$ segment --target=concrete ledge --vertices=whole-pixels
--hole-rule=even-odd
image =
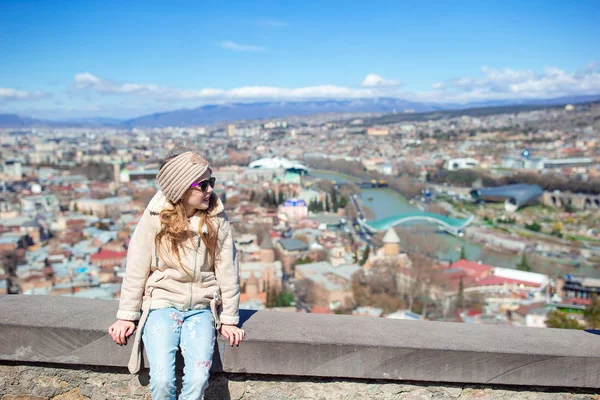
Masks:
[[[508,327],[422,321],[401,321],[364,317],[302,314],[261,311],[241,313],[248,339],[242,345],[232,348],[219,341],[213,368],[214,372],[373,379],[495,385],[513,385],[572,388],[600,388],[600,336],[581,331]],[[0,302],[0,360],[98,366],[126,366],[131,348],[116,346],[106,332],[116,313],[117,301],[110,301],[40,296],[3,296]]]

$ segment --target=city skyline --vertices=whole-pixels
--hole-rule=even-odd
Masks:
[[[128,118],[155,112],[234,102],[328,100],[391,97],[421,102],[454,103],[508,99],[551,98],[564,96],[600,94],[599,44],[592,39],[600,34],[600,29],[595,23],[599,14],[592,1],[573,4],[539,2],[490,4],[463,2],[458,6],[436,2],[407,6],[383,3],[365,4],[331,2],[326,4],[230,3],[209,6],[182,2],[175,7],[160,3],[130,3],[118,6],[89,2],[77,4],[54,1],[34,5],[9,1],[0,5],[0,36],[10,39],[0,42],[0,52],[6,57],[0,68],[0,113],[16,113],[41,118],[71,118],[97,116]]]

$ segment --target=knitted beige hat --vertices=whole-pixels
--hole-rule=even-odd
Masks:
[[[167,160],[161,168],[156,178],[165,197],[174,203],[177,203],[191,184],[199,179],[207,170],[212,173],[208,160],[204,157],[192,151],[188,151]]]

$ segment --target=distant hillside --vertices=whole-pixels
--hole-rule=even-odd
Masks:
[[[600,94],[591,96],[573,96],[551,99],[505,100],[482,101],[464,104],[414,102],[401,99],[391,98],[316,101],[235,103],[219,105],[208,105],[191,109],[182,109],[142,116],[124,121],[103,117],[74,119],[63,121],[47,121],[10,114],[0,114],[0,127],[55,126],[106,126],[126,128],[143,127],[185,126],[204,125],[221,122],[264,119],[330,113],[361,113],[368,112],[390,114],[395,111],[398,113],[367,121],[371,123],[391,123],[395,121],[433,119],[454,115],[459,110],[458,114],[480,116],[540,108],[557,105],[582,103],[600,100]],[[414,113],[403,113],[409,109]]]
[[[185,109],[153,114],[132,119],[124,122],[125,126],[134,127],[173,126],[198,125],[229,121],[274,118],[280,118],[295,115],[307,115],[323,113],[381,112],[386,113],[395,110],[400,112],[406,109],[412,109],[416,111],[428,111],[437,108],[432,104],[411,102],[399,99],[387,98],[379,99],[338,100],[291,102],[236,103],[221,105],[209,105],[192,109]]]
[[[39,122],[39,121],[31,118],[20,116],[16,114],[0,114],[0,127],[14,128],[27,127],[35,124]]]

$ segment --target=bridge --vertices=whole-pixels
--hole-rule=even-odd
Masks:
[[[372,221],[367,221],[364,215],[360,205],[357,200],[357,196],[353,195],[351,198],[357,210],[358,214],[357,221],[362,229],[372,234],[380,231],[384,231],[399,225],[409,222],[424,222],[436,224],[449,233],[453,235],[458,235],[473,221],[473,216],[463,219],[449,217],[438,214],[426,212],[412,212],[404,213],[381,219]]]
[[[459,234],[471,223],[473,218],[472,216],[466,219],[453,218],[433,213],[423,212],[412,212],[408,213],[404,213],[381,219],[372,221],[367,221],[363,219],[359,219],[358,222],[367,230],[372,233],[380,231],[385,231],[396,226],[409,222],[426,222],[436,224],[449,233],[455,235]]]

